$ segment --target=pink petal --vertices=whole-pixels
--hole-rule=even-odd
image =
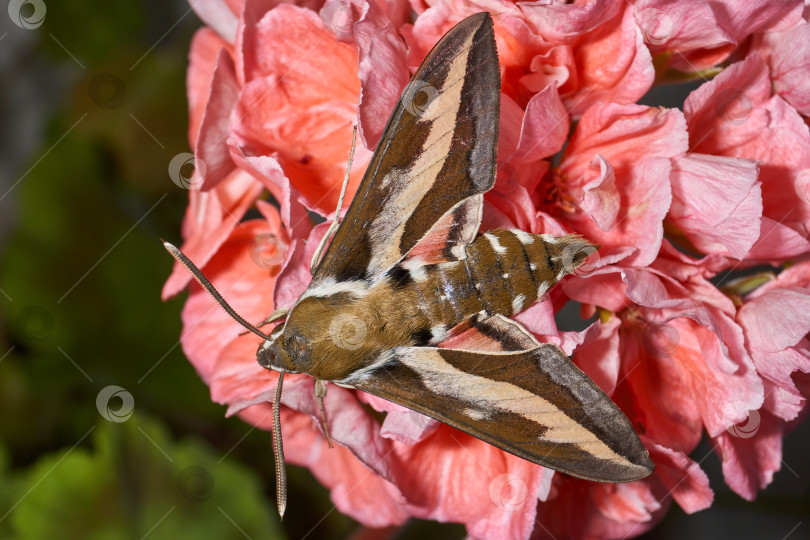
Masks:
[[[744,304],[738,312],[738,320],[745,331],[757,370],[770,385],[765,407],[775,415],[786,420],[792,420],[800,413],[806,401],[792,378],[794,372],[810,373],[810,354],[803,345],[806,336],[810,331],[810,289],[806,288],[777,288],[773,287]],[[780,278],[771,283],[780,282]]]
[[[804,288],[772,288],[767,292],[745,303],[739,310],[738,319],[745,329],[752,348],[764,352],[778,352],[787,348],[794,346],[810,332],[810,288],[810,283],[806,283]]]
[[[626,105],[606,104],[593,106],[581,118],[565,152],[565,161],[561,167],[569,174],[588,166],[595,155],[600,154],[611,163],[619,175],[638,162],[648,158],[661,157],[673,158],[681,155],[688,150],[688,138],[685,121],[682,113],[676,109],[665,109],[653,108],[640,105]]]
[[[743,61],[730,66],[716,77],[693,92],[686,100],[684,109],[696,152],[745,158],[760,161],[760,179],[762,186],[763,216],[793,229],[806,238],[810,225],[810,202],[805,187],[808,176],[804,171],[810,168],[810,134],[802,117],[779,96],[771,96],[771,86],[766,67],[759,55],[753,54]],[[781,246],[775,245],[769,250],[777,252]]]
[[[613,393],[620,375],[620,338],[618,332],[621,322],[618,317],[613,317],[608,322],[599,324],[598,329],[599,334],[577,348],[574,357],[575,363],[604,391],[609,395]]]
[[[274,294],[274,303],[279,307],[292,308],[306,288],[311,280],[309,269],[311,258],[307,256],[305,244],[300,240],[295,240],[290,244],[284,266],[277,278]]]
[[[534,517],[541,486],[543,468],[497,449],[490,445],[447,426],[441,426],[432,436],[421,443],[411,446],[397,446],[400,467],[396,471],[396,483],[407,500],[410,513],[421,518],[465,523],[472,537],[514,539],[527,538],[534,527]],[[432,479],[430,489],[422,480],[426,478]]]
[[[704,253],[715,253],[726,254],[741,260],[759,237],[762,206],[757,164],[749,160],[697,154],[688,154],[675,159],[672,177],[673,202],[669,213],[670,217],[691,242]]]
[[[287,463],[307,467],[314,474],[318,481],[330,490],[332,502],[340,512],[350,516],[369,527],[383,527],[402,524],[409,516],[402,508],[402,497],[393,485],[380,476],[372,472],[349,450],[337,444],[330,449],[310,416],[291,411],[284,406],[281,417],[282,435]],[[269,430],[272,417],[272,407],[268,404],[250,406],[239,414],[245,421]],[[285,379],[285,392],[288,387]]]
[[[761,407],[764,397],[763,385],[750,359],[740,357],[736,358],[739,369],[732,373],[721,371],[715,367],[723,364],[725,353],[721,338],[731,339],[729,333],[725,332],[720,336],[703,327],[692,324],[682,324],[680,319],[668,323],[678,330],[679,341],[674,358],[689,372],[694,400],[699,410],[709,436],[716,436],[735,423],[746,416],[748,411]]]
[[[635,23],[632,7],[627,5],[619,19],[601,25],[594,32],[584,35],[573,51],[578,75],[579,90],[565,99],[566,106],[574,117],[579,116],[592,105],[607,102],[626,104],[635,103],[647,92],[652,85],[655,77],[655,71],[649,51],[644,44]]]
[[[541,160],[536,162],[521,164],[504,163],[498,165],[498,174],[494,188],[485,195],[485,201],[499,210],[506,219],[501,222],[493,222],[493,211],[485,211],[480,231],[484,231],[499,227],[512,228],[516,227],[526,231],[540,231],[537,227],[537,213],[532,196],[538,182],[548,170],[549,165],[547,161]]]
[[[236,36],[235,48],[236,52],[236,73],[241,87],[251,79],[264,75],[257,68],[260,61],[262,45],[259,23],[266,13],[283,2],[279,0],[244,0]]]
[[[781,468],[783,422],[766,411],[753,411],[743,426],[734,426],[727,432],[723,432],[713,439],[716,445],[715,449],[721,457],[723,472],[726,482],[732,490],[749,501],[754,499],[758,490],[767,486],[773,480],[773,474]]]
[[[302,201],[303,197],[291,184],[277,159],[271,156],[249,156],[242,153],[240,149],[230,146],[231,157],[239,168],[248,172],[260,180],[281,205],[281,217],[291,236],[295,238],[301,238],[307,236],[311,229],[311,224],[307,210]]]
[[[805,116],[810,116],[810,23],[804,22],[779,35],[773,50],[771,60],[771,76],[774,82],[774,90],[801,113]]]
[[[541,34],[548,42],[562,42],[575,39],[582,34],[589,32],[618,14],[620,8],[618,4],[609,0],[596,0],[583,5],[575,4],[549,3],[527,3],[520,6],[526,18],[527,22],[536,33]]]
[[[538,521],[541,525],[532,538],[539,538],[551,540],[562,538],[629,538],[641,534],[655,526],[664,516],[669,507],[669,501],[665,499],[663,489],[660,494],[654,493],[650,482],[644,481],[621,484],[602,484],[567,478],[558,475],[558,494],[547,502],[538,506]]]
[[[555,83],[551,84],[531,98],[527,105],[521,128],[520,139],[514,154],[508,160],[513,163],[530,162],[553,155],[561,149],[567,138],[569,129],[569,116],[559,97]]]
[[[203,1],[189,2],[197,15],[205,24],[213,29],[227,42],[232,43],[235,41],[238,19],[237,17],[241,10],[239,6],[240,2],[223,0],[201,0]]]
[[[361,135],[367,148],[375,148],[390,115],[410,77],[410,73],[405,62],[405,45],[392,25],[385,19],[376,21],[367,17],[355,24],[355,35],[359,49],[359,75],[361,86],[359,116]],[[370,10],[375,10],[374,4],[370,4]],[[427,87],[424,92],[431,91]]]
[[[412,445],[424,440],[435,432],[441,424],[437,421],[431,418],[414,411],[403,408],[392,411],[387,414],[380,431],[380,435],[385,438],[391,439],[404,444]]]
[[[636,165],[621,178],[615,181],[621,198],[621,206],[614,227],[608,231],[603,231],[597,223],[610,224],[609,218],[602,214],[591,216],[583,212],[582,217],[570,220],[576,224],[576,229],[591,241],[606,249],[630,246],[636,248],[636,252],[623,260],[623,264],[640,267],[650,264],[655,258],[660,248],[663,237],[663,219],[669,208],[671,200],[669,181],[671,166],[668,159],[648,159]]]
[[[183,223],[183,235],[185,240],[180,249],[199,267],[204,267],[229,237],[247,210],[262,192],[261,184],[248,174],[239,170],[234,170],[229,177],[212,190],[206,193],[192,188],[189,192],[189,203]],[[162,290],[162,298],[167,299],[179,293],[191,280],[191,276],[187,269],[176,262],[171,273]]]
[[[610,231],[614,227],[621,203],[620,196],[615,184],[615,176],[613,168],[600,154],[594,158],[594,164],[599,164],[600,174],[583,186],[581,199],[579,205],[582,210],[592,218],[601,231]]]
[[[750,251],[747,258],[752,260],[775,261],[781,261],[810,251],[810,242],[803,236],[790,227],[763,216],[761,224],[761,230],[759,238]]]
[[[187,96],[189,104],[189,125],[188,130],[190,147],[195,148],[200,125],[208,100],[211,82],[220,52],[227,47],[227,43],[220,38],[216,33],[205,27],[197,31],[192,39],[189,54],[189,65],[186,77]]]
[[[807,288],[810,284],[810,262],[806,261],[801,261],[787,267],[773,280],[766,283],[754,291],[749,297],[749,299],[755,298],[773,289],[796,288]]]
[[[668,496],[672,497],[687,514],[707,509],[713,503],[714,495],[709,485],[709,480],[707,476],[697,463],[690,459],[685,453],[672,450],[658,444],[642,435],[642,441],[650,453],[656,466],[655,475],[663,484],[667,490]]]
[[[642,0],[634,3],[635,18],[645,41],[653,55],[665,52],[674,53],[668,67],[689,73],[711,66],[723,60],[734,50],[735,41],[720,25],[708,1],[704,0],[687,0],[674,3],[666,0]]]
[[[202,119],[195,149],[195,157],[201,161],[205,168],[205,177],[200,189],[207,191],[212,189],[228,176],[234,167],[226,142],[230,128],[230,114],[238,98],[239,89],[236,79],[233,62],[230,55],[223,49],[219,55],[211,82],[211,88],[207,104]]]
[[[270,230],[266,222],[259,220],[253,220],[242,224],[231,233],[229,238],[203,268],[204,272],[233,308],[246,320],[259,322],[273,311],[272,290],[279,267],[268,267],[261,258],[257,258],[256,247],[262,242],[272,238],[278,238],[278,234]],[[245,330],[236,322],[204,291],[194,282],[182,313],[184,330],[180,340],[183,350],[205,382],[209,382],[214,374],[214,367],[223,348]],[[255,349],[252,355],[255,361]]]
[[[678,110],[652,109],[636,105],[610,105],[595,105],[583,115],[567,148],[559,170],[571,197],[581,198],[581,191],[592,179],[601,175],[594,164],[594,159],[598,154],[612,166],[615,176],[615,185],[621,199],[621,205],[613,231],[603,231],[596,222],[606,226],[610,221],[605,215],[592,217],[585,212],[573,213],[569,218],[574,224],[574,228],[591,240],[601,245],[603,250],[599,255],[609,255],[630,246],[638,251],[623,263],[641,266],[651,263],[659,250],[663,233],[662,220],[670,205],[671,195],[669,186],[670,158],[678,156],[687,150],[687,137],[683,118]]]
[[[711,5],[715,11],[718,22],[737,43],[741,43],[746,36],[770,28],[787,28],[791,26],[801,18],[803,7],[803,0],[786,0],[778,2],[772,2],[768,0],[753,0],[746,2],[738,2],[734,0],[712,0]]]
[[[267,156],[277,159],[293,187],[302,194],[306,207],[325,215],[334,211],[350,150],[352,124],[356,118],[359,87],[356,51],[353,46],[340,42],[326,29],[316,13],[292,6],[281,5],[266,14],[257,25],[255,60],[232,116],[232,144],[248,157]],[[358,145],[355,151],[353,171],[347,197],[352,196],[370,157],[369,151]]]
[[[695,399],[695,382],[691,370],[681,366],[680,356],[674,357],[680,343],[679,330],[671,323],[665,326],[650,325],[639,328],[630,327],[620,334],[622,341],[620,353],[623,360],[626,383],[633,393],[633,419],[643,426],[647,437],[668,448],[687,453],[691,452],[697,445],[702,435],[701,409]],[[700,380],[701,392],[705,391]]]

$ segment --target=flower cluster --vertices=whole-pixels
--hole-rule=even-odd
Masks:
[[[625,485],[596,484],[553,473],[404,408],[331,384],[325,402],[334,450],[327,447],[310,376],[290,375],[283,392],[282,427],[287,461],[309,467],[341,511],[372,527],[400,524],[411,516],[464,523],[472,537],[522,538],[539,537],[606,538],[637,535],[656,525],[673,501],[689,514],[712,505],[707,476],[689,456],[705,433],[722,462],[726,483],[742,497],[752,500],[780,468],[782,435],[805,414],[810,387],[810,153],[810,25],[802,0],[735,2],[731,0],[595,0],[589,3],[424,0],[302,0],[296,5],[258,0],[202,0],[191,3],[206,25],[193,37],[187,83],[190,107],[189,137],[198,164],[183,225],[184,249],[244,318],[259,322],[277,307],[290,307],[310,281],[309,261],[327,225],[313,226],[308,211],[327,217],[334,213],[351,146],[352,124],[360,126],[349,186],[351,198],[402,88],[433,44],[458,21],[480,10],[493,13],[502,79],[498,175],[495,188],[486,195],[482,231],[502,225],[536,233],[578,233],[601,246],[597,258],[516,318],[542,340],[557,343],[613,398],[637,428],[657,467],[652,477]],[[218,401],[250,423],[269,430],[277,375],[256,364],[257,338],[243,331],[195,284],[183,309],[183,349]],[[654,85],[679,80],[701,81],[679,109],[638,104]],[[594,322],[581,332],[558,331],[553,316],[569,299],[581,303],[581,316]],[[167,298],[189,285],[188,272],[177,266],[163,289]]]

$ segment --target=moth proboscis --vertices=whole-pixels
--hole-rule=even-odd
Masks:
[[[484,194],[494,186],[500,98],[500,77],[491,16],[481,12],[458,23],[432,49],[403,92],[385,128],[359,188],[338,227],[339,204],[331,230],[314,254],[312,281],[293,307],[276,311],[263,324],[284,318],[268,335],[242,318],[229,306],[195,265],[171,244],[165,246],[239,323],[264,339],[256,355],[261,366],[280,372],[275,399],[274,440],[279,511],[283,515],[287,497],[279,425],[281,387],[284,373],[306,373],[314,377],[320,407],[328,382],[368,392],[436,419],[524,459],[584,479],[621,483],[646,477],[654,470],[652,461],[628,419],[601,389],[552,344],[543,344],[511,317],[536,302],[553,284],[576,269],[596,247],[576,235],[557,237],[496,228],[479,236]],[[362,339],[343,323],[351,319],[363,327]],[[321,424],[328,437],[327,416],[322,413]]]

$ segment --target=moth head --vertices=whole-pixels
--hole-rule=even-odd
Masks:
[[[297,332],[287,330],[271,334],[272,339],[262,343],[257,352],[258,363],[264,368],[293,373],[306,371],[311,361],[311,347],[308,340]]]

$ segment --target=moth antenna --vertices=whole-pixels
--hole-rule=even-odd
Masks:
[[[272,341],[272,339],[251,324],[243,318],[229,305],[196,265],[175,246],[168,242],[163,241],[165,249],[180,263],[189,270],[195,279],[215,300],[230,316],[248,330],[266,340]]]
[[[324,381],[315,378],[315,395],[319,404],[321,423],[329,448],[333,448],[326,421],[325,409],[323,400],[327,392],[327,388]]]
[[[353,127],[352,143],[348,163],[341,190],[337,207],[332,223],[316,249],[311,262],[311,272],[313,275],[318,264],[326,243],[336,230],[340,222],[339,217],[349,180],[355,148],[357,129],[356,123]]]
[[[287,482],[281,431],[280,418],[280,402],[282,391],[283,380],[285,371],[280,371],[278,379],[274,403],[273,430],[272,434],[275,462],[277,501],[278,511],[282,520],[286,509],[287,499]]]
[[[289,312],[291,308],[280,308],[271,313],[267,318],[256,325],[256,328],[259,328],[265,325],[276,321],[285,317]],[[249,332],[241,332],[239,336],[245,335]]]

